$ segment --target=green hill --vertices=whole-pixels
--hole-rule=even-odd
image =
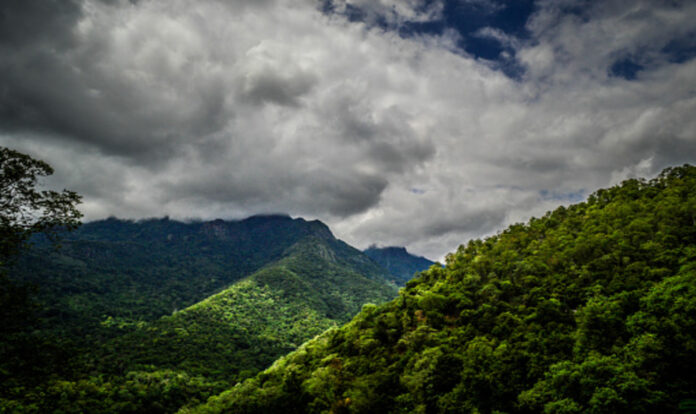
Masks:
[[[407,284],[397,299],[380,306],[367,305],[351,322],[340,328],[332,329],[276,362],[271,368],[216,397],[191,412],[283,413],[458,413],[647,413],[688,411],[696,398],[696,181],[696,167],[685,166],[666,170],[654,181],[629,180],[616,187],[596,192],[583,203],[558,209],[528,223],[514,225],[494,237],[469,242],[447,257],[446,268],[433,267]]]
[[[19,412],[172,412],[183,405],[198,402],[267,367],[272,361],[328,328],[348,321],[366,303],[382,303],[396,296],[396,286],[386,280],[390,274],[359,251],[336,239],[325,224],[279,216],[264,216],[236,222],[181,223],[165,219],[131,222],[112,219],[88,224],[74,234],[67,235],[58,251],[38,241],[35,249],[16,264],[13,276],[20,280],[42,282],[38,295],[42,299],[44,324],[30,335],[61,346],[55,349],[44,346],[32,348],[40,354],[50,354],[53,359],[37,368],[37,359],[0,363],[5,382],[0,387],[0,411]],[[15,356],[16,352],[2,350],[4,355]]]
[[[381,247],[371,246],[362,252],[389,271],[393,277],[394,282],[402,286],[411,279],[418,273],[427,269],[435,263],[423,257],[411,255],[404,247]]]

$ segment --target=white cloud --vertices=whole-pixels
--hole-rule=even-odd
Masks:
[[[373,24],[379,20],[391,25],[400,25],[406,22],[425,22],[435,20],[440,18],[444,7],[443,0],[438,0],[434,1],[430,0],[333,0],[330,2],[336,12],[343,14],[348,13],[352,10],[359,10],[363,15],[364,20],[371,24]]]
[[[520,48],[520,41],[515,37],[504,32],[503,30],[487,26],[476,31],[475,35],[479,37],[493,39],[499,42],[504,47],[516,48]]]

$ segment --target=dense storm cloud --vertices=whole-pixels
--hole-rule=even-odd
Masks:
[[[326,221],[341,238],[362,248],[372,243],[406,245],[412,251],[438,259],[468,239],[500,231],[506,224],[527,219],[559,205],[579,201],[596,189],[635,176],[651,177],[666,166],[696,161],[696,6],[693,2],[545,1],[509,3],[495,0],[265,1],[102,0],[58,1],[9,1],[0,4],[0,144],[32,154],[52,164],[57,172],[49,183],[83,193],[86,218],[170,216],[180,218],[238,218],[257,213],[280,212]]]

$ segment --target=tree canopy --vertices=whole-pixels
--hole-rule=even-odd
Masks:
[[[59,227],[73,229],[79,225],[82,215],[75,206],[80,203],[81,197],[73,191],[65,190],[61,192],[38,189],[39,179],[53,174],[53,168],[45,162],[5,147],[0,147],[0,260],[5,260],[12,255],[17,253],[25,241],[34,233],[45,232],[49,235]]]

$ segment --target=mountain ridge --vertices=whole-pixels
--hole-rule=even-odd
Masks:
[[[394,277],[394,282],[402,286],[417,274],[427,269],[436,263],[426,258],[410,254],[405,247],[399,246],[389,246],[379,247],[372,245],[363,251],[366,255],[387,269]]]
[[[35,246],[19,259],[13,271],[14,275],[24,281],[45,285],[56,282],[56,289],[66,289],[77,295],[82,292],[89,296],[93,286],[77,287],[73,280],[85,280],[97,274],[101,290],[109,290],[109,284],[117,280],[108,275],[119,274],[118,282],[130,286],[130,298],[113,298],[115,308],[124,300],[131,304],[144,303],[138,312],[148,320],[170,313],[174,309],[181,309],[218,291],[238,279],[281,257],[285,250],[305,235],[314,234],[326,239],[335,239],[328,227],[320,222],[278,215],[259,215],[236,221],[211,220],[186,223],[166,218],[135,220],[121,220],[113,217],[86,223],[74,232],[64,234],[61,242],[62,248],[56,251],[44,240],[35,240]],[[158,302],[149,299],[160,296],[164,289],[166,298]],[[179,292],[188,292],[195,285],[195,290],[182,297]],[[173,276],[179,269],[185,273]],[[157,286],[148,282],[156,280]],[[110,315],[122,317],[127,315]]]

